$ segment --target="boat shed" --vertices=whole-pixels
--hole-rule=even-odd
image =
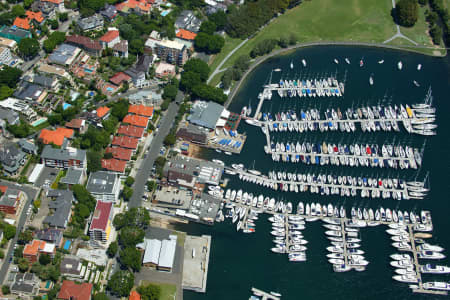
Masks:
[[[164,271],[171,272],[173,267],[176,249],[177,240],[177,236],[175,235],[170,235],[168,240],[163,240],[161,246],[158,265],[158,270]]]
[[[196,101],[192,107],[190,114],[187,118],[190,123],[210,129],[215,129],[217,123],[223,113],[225,109],[223,106],[213,102]]]
[[[154,239],[145,239],[143,243],[141,244],[145,244],[145,249],[143,259],[143,265],[147,267],[157,267],[160,258],[160,254],[162,242],[160,240]]]

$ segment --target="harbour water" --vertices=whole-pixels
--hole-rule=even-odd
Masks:
[[[389,177],[422,180],[428,172],[431,190],[423,200],[402,200],[331,196],[309,193],[279,192],[249,183],[243,183],[235,176],[229,176],[228,188],[239,189],[292,202],[295,208],[299,200],[305,203],[319,202],[323,204],[345,205],[348,214],[351,207],[384,208],[419,211],[423,209],[430,210],[434,224],[433,236],[428,243],[439,245],[446,249],[447,258],[437,262],[441,265],[450,265],[450,203],[448,193],[450,185],[450,121],[449,85],[450,58],[434,58],[411,53],[383,49],[327,46],[301,49],[293,53],[271,59],[259,66],[246,80],[230,107],[231,111],[240,112],[243,106],[251,105],[254,111],[258,102],[257,95],[269,81],[278,82],[281,77],[285,79],[327,77],[333,74],[340,81],[345,81],[345,92],[342,98],[280,98],[274,93],[272,99],[264,102],[261,112],[277,112],[289,109],[296,109],[298,113],[301,109],[316,108],[322,112],[329,108],[340,108],[342,112],[348,107],[421,103],[431,85],[436,111],[437,136],[427,137],[409,134],[402,128],[400,132],[366,132],[344,133],[338,132],[274,133],[270,136],[276,141],[297,141],[345,143],[393,143],[421,148],[426,140],[422,167],[418,170],[337,166],[312,166],[299,163],[274,162],[264,151],[265,137],[260,128],[242,123],[237,131],[247,133],[247,142],[240,155],[229,156],[211,151],[205,153],[206,158],[219,158],[227,164],[242,163],[248,168],[260,170],[265,175],[269,170],[309,173],[322,173],[338,175]],[[180,228],[192,234],[208,234],[212,236],[211,254],[206,293],[184,292],[184,299],[249,299],[251,286],[267,291],[276,291],[282,294],[282,299],[411,299],[446,299],[440,296],[413,294],[406,284],[393,281],[394,270],[389,264],[389,255],[398,252],[390,245],[391,241],[384,227],[369,227],[361,229],[361,248],[370,264],[365,272],[334,273],[326,257],[326,249],[329,245],[320,222],[307,223],[304,232],[305,239],[309,241],[306,262],[289,262],[286,255],[272,253],[271,225],[265,214],[256,221],[256,234],[246,234],[237,231],[229,219],[212,227],[190,224]],[[450,275],[425,275],[423,281],[450,281]],[[401,60],[404,68],[399,72],[396,64]],[[375,85],[369,86],[369,78],[372,74]],[[307,60],[307,68],[302,67],[301,59]],[[350,66],[344,62],[346,56],[351,62]],[[362,57],[365,65],[360,67],[359,62]],[[416,68],[419,63],[423,65],[420,72]],[[412,80],[417,81],[421,86],[415,87]],[[270,72],[280,67],[282,72]],[[334,58],[339,59],[339,65],[333,62]],[[383,58],[384,64],[377,64]],[[292,60],[294,69],[289,66]]]

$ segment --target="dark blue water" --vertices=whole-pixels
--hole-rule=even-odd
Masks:
[[[377,208],[381,206],[404,210],[431,210],[434,229],[430,242],[450,250],[450,199],[449,195],[450,145],[449,59],[428,57],[422,55],[382,49],[345,47],[315,47],[299,50],[294,53],[271,59],[252,72],[230,106],[231,111],[240,112],[243,105],[256,109],[258,93],[262,92],[262,85],[269,81],[272,68],[283,68],[282,72],[272,74],[271,82],[276,82],[281,78],[313,78],[334,75],[341,81],[345,80],[345,96],[340,99],[316,98],[312,99],[296,98],[282,100],[275,94],[271,101],[266,101],[262,110],[275,112],[289,108],[298,110],[314,107],[323,111],[328,108],[359,107],[365,105],[410,104],[422,102],[430,85],[437,113],[438,134],[432,137],[412,136],[403,130],[399,133],[364,133],[359,129],[354,133],[324,133],[316,132],[304,134],[283,133],[273,134],[273,139],[283,141],[293,140],[323,142],[399,143],[420,148],[426,143],[422,168],[418,170],[405,170],[320,166],[275,162],[264,151],[265,137],[259,128],[242,123],[238,132],[246,132],[248,136],[246,144],[240,155],[231,157],[212,152],[205,153],[207,157],[214,157],[224,160],[227,164],[238,163],[266,172],[273,169],[290,171],[341,174],[357,176],[365,175],[376,177],[387,176],[408,179],[423,179],[429,172],[431,191],[424,200],[363,199],[356,197],[323,196],[306,193],[296,193],[277,192],[248,183],[243,183],[236,177],[230,177],[229,188],[240,189],[293,202],[294,206],[300,201],[307,203],[316,202],[343,205],[349,210],[352,206]],[[384,227],[363,228],[361,245],[369,264],[365,272],[334,273],[326,258],[326,249],[329,245],[320,222],[308,223],[303,233],[308,241],[307,262],[289,263],[287,256],[269,252],[272,246],[269,223],[266,215],[261,215],[256,224],[256,233],[249,235],[237,232],[229,220],[211,227],[191,224],[182,228],[192,234],[211,234],[213,239],[206,294],[184,292],[184,299],[248,299],[251,287],[280,292],[284,299],[441,299],[446,297],[413,294],[406,284],[393,281],[391,277],[395,274],[389,263],[389,255],[395,253]],[[424,275],[423,280],[450,281],[450,275]],[[300,62],[303,57],[307,60],[308,68],[303,68]],[[403,71],[397,70],[397,63],[400,59],[403,63]],[[374,86],[369,86],[369,77],[373,73]],[[359,68],[359,60],[364,56],[364,68]],[[415,69],[419,62],[424,66],[420,72]],[[419,81],[421,87],[414,87],[413,80]],[[351,60],[351,66],[344,62],[345,56]],[[450,265],[448,258],[438,264]],[[333,64],[333,58],[338,58],[340,65]],[[291,60],[294,64],[294,70],[288,68]],[[381,58],[385,60],[384,64],[377,63]]]

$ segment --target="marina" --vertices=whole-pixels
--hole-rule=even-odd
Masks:
[[[354,270],[358,272],[365,271],[369,263],[364,256],[364,251],[359,249],[361,245],[361,237],[360,230],[366,227],[373,227],[383,225],[387,226],[387,234],[398,238],[390,238],[396,242],[392,243],[393,247],[402,252],[410,252],[413,256],[412,262],[406,261],[401,264],[405,265],[406,271],[398,263],[411,256],[393,253],[391,265],[398,268],[396,273],[402,275],[394,275],[393,279],[401,282],[418,283],[408,286],[416,293],[447,295],[447,290],[439,290],[440,285],[433,289],[435,283],[423,283],[421,275],[425,267],[419,263],[419,257],[425,253],[429,253],[428,259],[438,259],[445,256],[432,255],[433,251],[427,249],[443,251],[443,248],[425,243],[423,239],[430,237],[433,226],[430,211],[422,211],[417,213],[380,207],[375,212],[371,209],[351,207],[351,214],[347,215],[346,209],[342,206],[339,208],[331,204],[323,205],[316,203],[306,204],[299,202],[295,213],[291,202],[286,203],[260,195],[256,196],[238,191],[227,190],[222,200],[225,208],[229,209],[227,217],[232,219],[232,223],[237,223],[237,231],[241,230],[245,233],[255,233],[254,220],[258,220],[258,214],[265,213],[273,216],[268,218],[272,225],[272,229],[270,233],[274,238],[275,247],[270,250],[275,253],[287,254],[290,262],[303,262],[307,260],[306,255],[308,241],[304,239],[302,232],[308,222],[322,221],[325,233],[331,244],[326,250],[331,253],[326,256],[333,267],[333,271],[339,273]],[[450,268],[442,266],[439,268],[448,269],[446,273],[450,272]],[[415,246],[418,242],[422,246]]]
[[[325,174],[315,174],[289,173],[278,171],[270,171],[268,175],[262,175],[259,171],[253,170],[245,170],[241,165],[234,165],[234,168],[225,167],[225,173],[238,176],[241,181],[248,182],[276,190],[287,192],[305,192],[309,190],[312,193],[324,195],[358,196],[370,198],[392,198],[398,200],[423,199],[429,190],[426,186],[426,179],[422,182],[414,181],[408,182],[402,179],[396,178],[375,178]]]

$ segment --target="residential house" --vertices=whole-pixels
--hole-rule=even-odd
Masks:
[[[37,119],[37,113],[31,108],[29,104],[25,101],[10,97],[2,101],[0,101],[0,107],[1,107],[8,110],[12,110],[19,113],[24,116],[25,116],[28,121],[31,122]]]
[[[27,160],[26,153],[21,150],[15,143],[11,143],[5,144],[1,143],[0,146],[0,162],[2,166],[3,171],[9,176],[16,175],[21,166],[25,164],[26,160]]]
[[[149,74],[149,70],[153,63],[154,57],[151,55],[144,54],[144,55],[139,56],[137,61],[135,65],[135,69],[138,71],[144,72],[147,76]]]
[[[39,12],[27,11],[26,10],[25,17],[26,18],[16,17],[12,25],[25,30],[29,30],[34,27],[34,25],[40,25],[43,23],[44,19],[42,12],[38,11]]]
[[[119,32],[117,29],[113,29],[111,30],[110,30],[101,37],[100,38],[99,40],[101,45],[102,45],[103,49],[110,48],[112,48],[121,41],[120,40]]]
[[[115,57],[128,58],[128,41],[126,40],[121,40],[121,41],[113,46],[113,54]]]
[[[44,144],[53,144],[57,146],[62,146],[65,139],[71,139],[74,135],[74,130],[62,127],[60,127],[53,130],[45,129],[41,130],[41,132],[38,138],[38,140],[42,142]]]
[[[201,19],[200,21],[194,14],[193,11],[187,10],[185,10],[180,13],[175,22],[175,27],[179,29],[184,29],[195,33],[199,31],[201,23]]]
[[[67,73],[65,69],[57,66],[50,65],[43,63],[41,64],[40,64],[37,71],[40,73],[55,75],[59,78],[64,78],[70,81],[72,81],[72,80],[71,76]]]
[[[3,65],[9,65],[13,58],[12,57],[10,49],[6,47],[0,46],[0,66]]]
[[[135,126],[146,128],[147,128],[149,120],[149,118],[147,117],[142,116],[138,115],[129,114],[125,116],[123,120],[123,123],[128,124]]]
[[[64,0],[37,0],[39,1],[47,4],[53,7],[53,9],[58,11],[59,12],[63,12],[65,11]]]
[[[130,292],[129,300],[141,300],[141,296],[140,295],[137,291],[134,290]]]
[[[84,283],[78,284],[72,281],[66,280],[64,280],[61,286],[61,288],[57,296],[57,299],[68,300],[91,300],[92,297],[93,285],[92,283]]]
[[[123,72],[118,72],[110,78],[110,82],[118,86],[122,86],[123,83],[128,83],[131,81],[131,77]]]
[[[23,258],[27,259],[30,263],[31,264],[37,261],[38,261],[40,255],[42,254],[46,254],[50,256],[51,257],[53,257],[56,252],[56,245],[54,244],[39,240],[34,240],[27,244],[25,246],[23,252]]]
[[[130,149],[134,152],[137,148],[139,141],[139,139],[126,136],[115,136],[112,141],[111,144],[113,147],[120,147],[128,149]]]
[[[115,6],[114,5],[110,5],[106,3],[104,9],[100,11],[100,13],[104,18],[105,19],[109,21],[113,21],[117,15],[117,10]]]
[[[86,271],[87,267],[82,265],[81,260],[79,257],[72,255],[65,255],[62,260],[60,264],[60,272],[63,277],[65,277],[69,278],[73,280],[82,280],[82,274]]]
[[[25,76],[23,79],[28,82],[33,83],[46,88],[50,90],[56,94],[59,90],[60,86],[59,81],[56,76],[50,76],[44,75],[34,74],[30,76]]]
[[[146,80],[145,72],[139,71],[137,71],[134,67],[125,71],[125,73],[131,77],[133,85],[137,88],[141,88],[146,86],[150,83]]]
[[[135,93],[128,96],[128,99],[131,104],[140,104],[148,106],[157,106],[161,104],[163,100],[162,98],[162,94],[155,91],[149,90],[140,90]]]
[[[19,114],[15,111],[10,109],[6,109],[2,107],[0,107],[0,127],[2,131],[6,131],[7,130],[6,125],[8,124],[12,125],[19,124],[20,120]]]
[[[11,293],[19,296],[20,297],[29,298],[37,295],[39,291],[39,286],[40,280],[32,273],[16,273],[14,277],[13,283],[11,284],[10,289]]]
[[[63,237],[63,230],[58,229],[54,228],[47,228],[41,230],[35,231],[35,237],[40,240],[50,243],[55,244],[56,248],[60,248],[62,247]]]
[[[133,152],[131,149],[128,149],[120,147],[109,147],[104,151],[107,153],[112,153],[112,157],[115,159],[124,161],[126,162],[130,160]]]
[[[60,179],[60,183],[66,184],[70,187],[77,184],[83,184],[87,176],[85,168],[73,167],[69,167],[67,170],[66,175]]]
[[[80,29],[82,32],[95,31],[101,30],[103,29],[104,21],[102,16],[98,14],[97,14],[92,15],[92,16],[84,18],[78,20],[77,24]]]
[[[48,190],[47,197],[53,199],[49,202],[48,206],[52,214],[48,216],[44,219],[43,223],[53,228],[65,229],[70,220],[71,216],[72,203],[76,202],[75,201],[72,191],[68,190]]]
[[[19,99],[24,100],[41,103],[46,98],[47,94],[47,92],[45,88],[39,85],[32,83],[24,81],[22,81],[18,88],[14,92],[13,96]]]
[[[112,158],[110,159],[102,159],[101,162],[102,168],[107,171],[113,172],[121,175],[125,173],[126,166],[127,162],[125,161]]]
[[[6,38],[2,37],[0,37],[0,46],[2,47],[6,47],[10,49],[11,50],[15,50],[17,47],[17,42],[11,39]]]
[[[71,66],[75,63],[76,59],[82,51],[81,50],[81,49],[68,43],[64,43],[59,46],[49,55],[48,60],[50,63],[60,65],[67,67]],[[69,38],[68,36],[66,40],[70,39]]]
[[[92,218],[89,228],[89,234],[92,239],[97,241],[106,242],[109,238],[110,233],[111,231],[113,215],[112,212],[112,208],[113,202],[107,202],[98,200]]]
[[[86,150],[77,149],[72,147],[65,146],[60,149],[54,148],[50,145],[46,145],[43,149],[41,156],[41,163],[42,163],[49,167],[53,167],[62,168],[66,169],[72,166],[79,167],[86,167],[87,165]]]
[[[101,201],[114,203],[118,201],[119,196],[120,192],[120,180],[117,174],[111,172],[103,171],[98,171],[90,174],[86,187],[86,188],[97,200]]]
[[[217,1],[223,2],[219,0],[218,1],[208,0],[203,1],[206,3],[206,13],[208,16],[212,14],[216,13],[219,11],[224,11],[224,13],[227,9],[227,7],[225,4],[221,3],[220,3]]]
[[[82,48],[85,51],[91,55],[96,57],[100,56],[102,51],[102,47],[99,41],[90,39],[90,38],[84,36],[78,35],[71,35],[66,37],[66,43],[69,44]]]
[[[163,78],[172,77],[176,75],[176,70],[174,65],[165,63],[164,62],[160,62],[156,68],[155,72],[155,76],[158,78]]]
[[[116,4],[116,7],[117,11],[123,14],[133,14],[133,13],[141,15],[145,14],[149,14],[151,10],[151,4],[154,0],[127,0],[123,2]]]
[[[0,191],[2,192],[2,196],[0,198],[0,211],[1,211],[7,214],[15,215],[17,212],[21,202],[25,199],[25,195],[22,191],[4,186],[0,186]]]
[[[37,147],[32,140],[20,139],[18,142],[19,147],[26,153],[36,155],[37,153]]]
[[[117,133],[117,134],[127,136],[134,138],[141,139],[144,133],[145,129],[145,128],[129,125],[121,125],[118,130]]]
[[[82,119],[73,119],[70,121],[65,123],[65,126],[68,128],[78,132],[81,134],[85,133],[87,131],[88,127],[86,123],[86,120]]]
[[[103,106],[98,108],[97,107],[96,114],[101,120],[104,120],[108,118],[110,114],[110,108],[106,106]]]
[[[0,37],[1,37],[13,40],[18,43],[24,38],[31,38],[32,36],[30,32],[30,31],[19,28],[15,26],[7,26],[5,25],[0,28]]]
[[[188,30],[184,29],[179,29],[178,31],[177,29],[176,36],[177,38],[193,42],[197,34]]]

